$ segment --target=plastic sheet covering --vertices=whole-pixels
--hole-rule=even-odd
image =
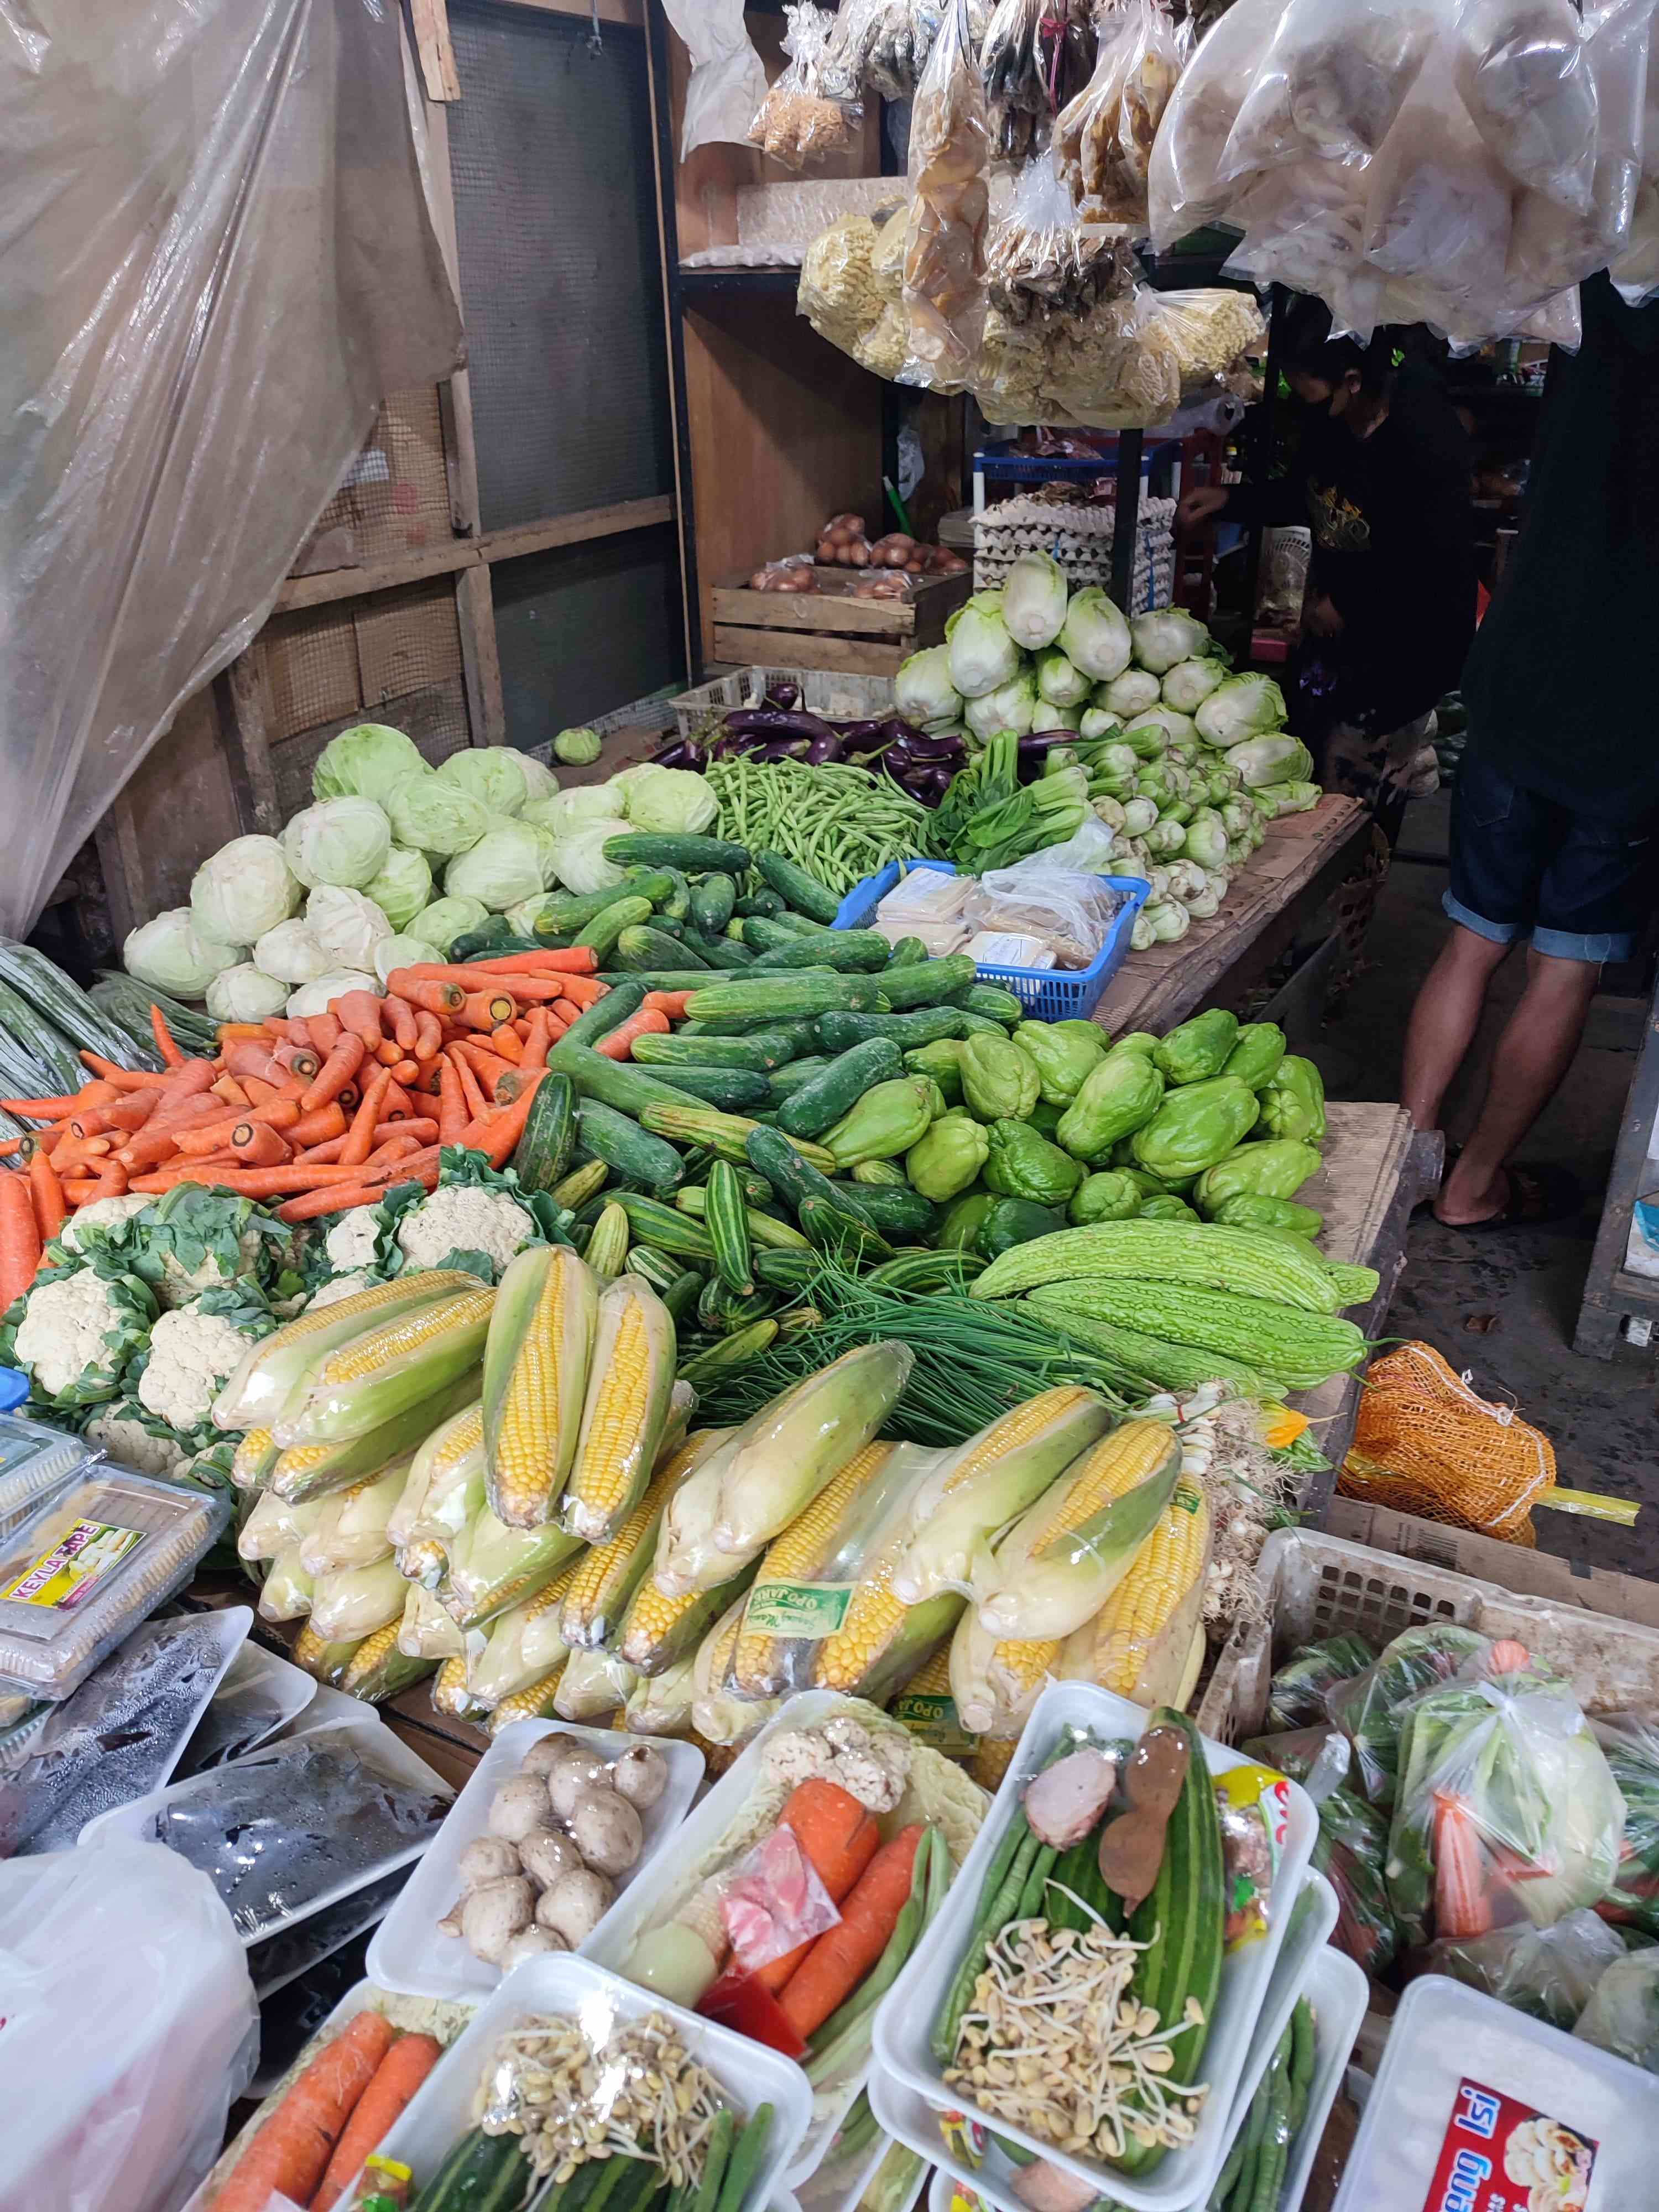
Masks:
[[[0,477],[0,816],[9,825],[0,927],[20,936],[32,925],[56,878],[181,703],[251,641],[319,513],[363,443],[384,394],[444,377],[463,358],[459,318],[427,204],[425,166],[397,9],[386,0],[8,0],[0,12],[0,418],[8,427]]]
[[[217,2158],[230,2105],[246,2090],[257,2051],[258,2020],[244,1951],[210,1881],[161,1846],[122,1840],[0,1863],[0,1979],[5,2013],[0,2029],[0,2137],[5,2143],[4,2202],[40,2212],[166,2212],[185,2200]]]
[[[717,143],[745,143],[750,125],[768,91],[765,68],[744,25],[743,0],[664,0],[665,14],[690,53],[692,67],[687,88],[680,152],[683,162],[701,145]]]

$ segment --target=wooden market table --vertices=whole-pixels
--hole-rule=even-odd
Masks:
[[[1136,1030],[1162,1034],[1203,1006],[1234,1006],[1255,988],[1296,937],[1304,922],[1345,882],[1364,871],[1371,849],[1372,823],[1363,805],[1353,799],[1328,793],[1312,811],[1270,823],[1266,842],[1235,880],[1218,915],[1195,922],[1182,939],[1130,954],[1094,1011],[1093,1018],[1115,1036]]]

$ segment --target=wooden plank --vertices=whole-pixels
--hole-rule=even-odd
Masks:
[[[502,0],[502,4],[591,21],[596,5],[600,22],[641,31],[645,26],[642,0]]]
[[[842,595],[763,592],[748,588],[716,586],[710,592],[711,613],[715,623],[749,624],[763,630],[863,634],[908,640],[915,629],[916,611],[913,604],[899,599],[856,599]]]
[[[713,659],[760,665],[775,663],[785,653],[790,665],[845,673],[892,678],[908,654],[908,646],[811,633],[792,634],[785,642],[776,632],[715,624],[713,632]]]
[[[665,524],[673,520],[673,501],[668,495],[661,494],[588,509],[488,533],[478,541],[483,558],[492,562]]]
[[[487,565],[467,568],[458,579],[456,598],[468,716],[475,743],[495,746],[506,741],[506,726],[503,685],[494,617],[490,574]]]
[[[170,727],[143,759],[96,827],[94,839],[117,945],[131,930],[187,900],[191,875],[198,863],[246,826],[240,816],[212,686],[184,702]]]
[[[446,0],[410,0],[411,16],[427,98],[435,104],[459,99],[461,89],[447,21]]]
[[[226,761],[244,830],[276,836],[284,825],[270,756],[263,687],[258,655],[251,648],[234,659],[215,681],[216,701],[224,741]]]

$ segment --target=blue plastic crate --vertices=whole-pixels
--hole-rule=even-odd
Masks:
[[[981,963],[975,971],[981,980],[1008,988],[1020,999],[1030,1018],[1050,1021],[1088,1017],[1127,955],[1135,920],[1151,887],[1144,879],[1106,877],[1102,879],[1124,900],[1103,946],[1085,970],[1037,970]],[[871,921],[881,899],[908,873],[921,869],[953,876],[953,863],[919,859],[907,863],[896,861],[858,885],[843,899],[832,927],[839,930],[863,927]]]

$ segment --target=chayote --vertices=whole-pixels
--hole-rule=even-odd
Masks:
[[[1103,1221],[1116,1221],[1133,1218],[1146,1201],[1147,1194],[1132,1176],[1121,1170],[1110,1170],[1088,1175],[1073,1194],[1067,1209],[1067,1218],[1076,1225],[1086,1225]]]
[[[1243,1026],[1221,1071],[1258,1091],[1273,1078],[1285,1054],[1285,1039],[1283,1030],[1274,1023],[1256,1023]]]
[[[1224,1225],[1285,1231],[1310,1239],[1317,1237],[1323,1226],[1323,1216],[1317,1210],[1275,1196],[1242,1191],[1220,1201],[1213,1209],[1212,1218]]]
[[[1241,1145],[1200,1176],[1194,1198],[1200,1211],[1212,1218],[1223,1201],[1244,1194],[1288,1200],[1320,1168],[1321,1156],[1314,1146],[1294,1139],[1275,1139]]]
[[[984,1127],[964,1112],[952,1111],[936,1119],[919,1142],[906,1153],[903,1168],[912,1187],[923,1196],[939,1205],[956,1198],[977,1181],[989,1154],[989,1139]]]
[[[1109,1056],[1132,1054],[1151,1059],[1161,1041],[1151,1032],[1127,1032],[1109,1047]]]
[[[994,1194],[981,1189],[963,1193],[947,1207],[934,1234],[934,1243],[937,1249],[977,1250],[979,1234],[988,1215],[1000,1202]]]
[[[1324,1085],[1317,1067],[1310,1060],[1297,1055],[1285,1055],[1261,1094],[1261,1122],[1270,1137],[1315,1142],[1325,1134],[1326,1126]]]
[[[1015,1246],[1056,1232],[1066,1225],[1062,1213],[1023,1199],[992,1196],[989,1206],[978,1228],[975,1249],[988,1260],[994,1260]]]
[[[1145,1200],[1135,1217],[1143,1219],[1199,1223],[1200,1217],[1184,1200],[1169,1192]]]
[[[1056,1133],[1058,1142],[1074,1157],[1091,1164],[1102,1161],[1120,1139],[1136,1132],[1155,1115],[1164,1095],[1164,1079],[1150,1060],[1133,1053],[1118,1054],[1109,1052],[1091,1073],[1062,1116]]]
[[[876,1084],[819,1139],[834,1155],[838,1167],[843,1170],[870,1159],[892,1158],[908,1152],[925,1134],[933,1117],[938,1089],[928,1078],[908,1076]]]
[[[963,1047],[962,1040],[941,1039],[903,1054],[903,1066],[907,1073],[927,1077],[936,1084],[949,1106],[960,1104],[962,1098],[961,1056]]]
[[[988,1132],[989,1156],[983,1170],[986,1187],[1002,1196],[1024,1199],[1042,1206],[1064,1206],[1083,1177],[1081,1164],[1024,1122],[1006,1119],[994,1122]]]
[[[1160,1040],[1152,1057],[1172,1085],[1186,1085],[1213,1079],[1220,1073],[1237,1041],[1240,1026],[1232,1012],[1213,1008],[1183,1023]]]
[[[1013,1033],[1012,1042],[1027,1054],[1037,1069],[1042,1101],[1060,1108],[1070,1106],[1088,1075],[1104,1056],[1106,1042],[1103,1031],[1091,1023],[1071,1022],[1052,1024],[1030,1020],[1019,1024]]]
[[[1002,1119],[1023,1120],[1029,1116],[1038,1100],[1041,1083],[1036,1067],[1029,1056],[1006,1036],[975,1034],[966,1038],[961,1057],[963,1102],[979,1121],[988,1123]]]
[[[1215,1077],[1168,1092],[1157,1113],[1134,1133],[1134,1152],[1139,1164],[1169,1183],[1201,1172],[1226,1157],[1255,1125],[1257,1110],[1255,1093],[1232,1078]]]
[[[1029,1125],[1041,1134],[1052,1139],[1055,1137],[1059,1123],[1066,1109],[1058,1105],[1049,1103],[1040,1097],[1029,1119]]]

